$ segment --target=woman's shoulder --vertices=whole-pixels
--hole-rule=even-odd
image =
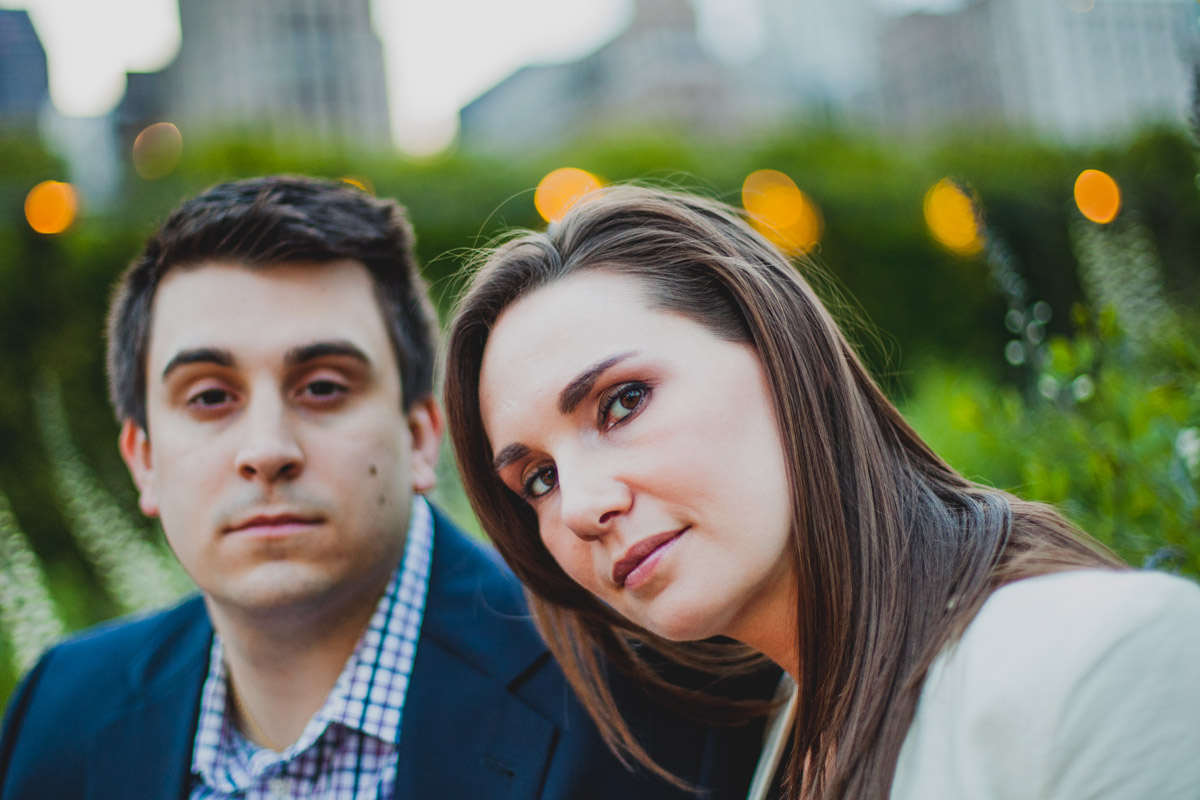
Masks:
[[[1011,692],[1024,700],[1019,705],[1062,697],[1059,693],[1079,681],[1137,679],[1125,670],[1138,662],[1162,661],[1164,666],[1177,664],[1176,653],[1200,650],[1200,586],[1185,579],[1151,571],[1079,570],[1030,578],[1004,586],[991,595],[958,641],[948,645],[932,667],[926,682],[928,694],[948,684],[961,699],[977,696],[982,701]]]
[[[1200,797],[1200,724],[1200,683],[1194,679],[1200,658],[1200,587],[1186,580],[1154,572],[1085,570],[1053,574],[1016,582],[993,592],[958,642],[946,647],[929,672],[897,772],[897,787],[925,793],[936,786],[964,797]],[[897,790],[895,798],[919,795]]]
[[[1045,611],[1045,604],[1049,602],[1069,613],[1075,610],[1105,610],[1120,619],[1141,618],[1169,610],[1181,601],[1185,606],[1200,607],[1200,586],[1188,579],[1150,570],[1080,569],[1060,572],[1029,578],[1005,585],[994,592],[985,603],[980,616],[1013,613],[1029,613],[1031,607]],[[1050,615],[1046,621],[1053,621],[1056,615]]]
[[[962,637],[942,655],[945,661],[963,660],[973,656],[1006,660],[1036,657],[1041,646],[1058,653],[1067,650],[1078,660],[1097,654],[1126,637],[1153,631],[1174,635],[1190,632],[1200,636],[1200,586],[1186,579],[1152,571],[1078,570],[1025,579],[1002,587],[989,597]]]

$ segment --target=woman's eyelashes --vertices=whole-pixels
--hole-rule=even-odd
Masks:
[[[556,468],[552,465],[542,465],[527,473],[522,482],[522,489],[521,493],[524,499],[531,500],[539,498],[550,492],[557,485],[557,475]]]
[[[650,387],[641,381],[632,381],[616,386],[603,396],[598,411],[599,426],[605,430],[613,428],[636,415],[644,406],[650,396]]]
[[[647,384],[639,381],[632,381],[617,385],[602,395],[597,411],[598,424],[601,430],[609,430],[626,422],[642,410],[649,397],[651,390]],[[558,479],[556,467],[552,464],[541,463],[534,466],[522,476],[519,495],[527,501],[535,501],[547,495],[557,487]]]

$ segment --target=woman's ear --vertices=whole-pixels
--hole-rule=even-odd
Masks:
[[[437,464],[439,459],[441,440],[444,427],[444,417],[439,405],[432,395],[414,401],[407,414],[408,422],[412,445],[411,478],[413,491],[419,494],[424,494],[434,489],[437,483]]]
[[[139,507],[147,517],[159,517],[159,509],[155,485],[151,446],[146,431],[131,419],[125,419],[118,437],[119,450],[126,465],[139,492]]]

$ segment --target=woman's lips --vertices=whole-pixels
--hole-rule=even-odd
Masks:
[[[649,537],[633,545],[613,567],[612,576],[614,583],[623,588],[634,588],[644,580],[669,546],[673,544],[687,529],[686,527],[676,531],[669,531]]]

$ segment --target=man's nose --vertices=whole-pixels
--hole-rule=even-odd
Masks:
[[[290,418],[286,404],[281,398],[266,399],[261,397],[254,399],[245,413],[241,444],[237,453],[236,469],[243,478],[270,482],[293,479],[301,473],[304,465],[304,453],[293,430],[293,422]]]
[[[557,465],[562,521],[579,538],[589,541],[601,538],[629,511],[633,503],[633,493],[628,485],[603,457],[586,457]]]

